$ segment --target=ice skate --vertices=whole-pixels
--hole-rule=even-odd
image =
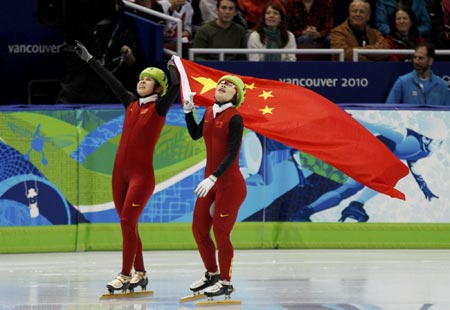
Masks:
[[[205,275],[199,280],[191,284],[190,289],[193,293],[198,292],[214,284],[218,281],[219,281],[219,274],[210,274],[209,272],[205,272]]]
[[[343,208],[341,219],[340,217],[339,222],[343,222],[348,218],[354,219],[355,220],[359,222],[367,222],[369,219],[369,217],[365,211],[363,207],[364,205],[361,203],[356,201],[352,201],[344,210]]]
[[[134,292],[134,289],[138,286],[142,287],[141,288],[141,291],[146,291],[146,290],[148,283],[148,278],[145,271],[136,271],[131,280],[130,279],[130,283],[128,289],[130,292]]]
[[[231,282],[226,281],[222,280],[217,281],[214,285],[208,287],[204,290],[204,294],[208,297],[212,297],[216,296],[225,295],[225,298],[228,299],[230,298],[230,295],[233,291],[233,287],[231,283]]]
[[[117,277],[106,285],[106,286],[108,290],[112,295],[115,291],[121,291],[125,293],[129,286],[131,278],[131,276],[124,275],[120,273]]]
[[[204,290],[204,294],[207,296],[208,300],[204,302],[198,302],[197,305],[200,306],[212,305],[221,304],[241,304],[241,300],[232,300],[230,295],[234,290],[232,283],[228,281],[220,280],[213,285],[208,287]],[[214,300],[214,297],[220,296],[224,296],[224,300]]]
[[[180,303],[197,300],[200,299],[206,298],[208,297],[204,294],[200,293],[201,291],[210,286],[215,284],[219,279],[219,274],[212,274],[208,272],[205,272],[205,275],[199,280],[195,282],[190,285],[190,290],[194,293],[191,295],[180,298]]]
[[[107,284],[108,294],[104,294],[100,296],[100,299],[130,298],[150,296],[153,296],[154,292],[152,291],[146,291],[146,285],[148,284],[148,280],[144,272],[144,275],[137,276],[136,273],[133,277],[120,274],[112,281]],[[141,292],[134,292],[133,289],[139,285],[143,288]],[[114,294],[115,291],[121,291],[121,294]],[[133,288],[131,288],[131,283],[134,279]]]

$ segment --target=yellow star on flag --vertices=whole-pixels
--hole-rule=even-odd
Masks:
[[[267,98],[271,97],[275,97],[272,95],[272,91],[262,91],[264,92],[257,97],[263,97],[265,101],[266,99],[267,101]]]
[[[254,82],[251,84],[245,84],[246,88],[250,90],[253,90],[255,87],[255,83]]]
[[[196,77],[198,78],[192,77],[193,79],[202,85],[203,85],[203,87],[200,92],[200,95],[205,93],[211,90],[211,89],[215,89],[217,85],[217,82],[209,78],[201,77]]]
[[[267,105],[263,108],[265,109],[260,109],[260,111],[261,111],[263,115],[268,114],[273,114],[272,111],[276,108],[269,108]]]

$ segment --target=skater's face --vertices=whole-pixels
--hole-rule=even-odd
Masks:
[[[216,88],[215,95],[216,102],[221,103],[231,102],[233,98],[236,94],[237,92],[236,85],[231,82],[226,80],[222,80],[217,86]]]
[[[138,81],[137,86],[137,92],[140,97],[145,97],[155,92],[160,92],[161,88],[162,87],[156,86],[158,85],[156,81],[153,78],[144,76]]]
[[[422,135],[422,139],[423,149],[429,152],[430,153],[432,153],[439,149],[443,143],[443,141],[439,140],[430,139],[430,138],[423,136]]]

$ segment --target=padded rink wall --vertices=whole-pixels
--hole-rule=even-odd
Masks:
[[[334,168],[296,149],[294,158],[290,148],[246,130],[240,157],[241,169],[246,179],[248,195],[240,211],[233,235],[235,247],[244,249],[275,248],[374,248],[443,249],[450,248],[450,198],[447,181],[450,176],[450,147],[447,127],[450,122],[450,110],[429,108],[424,110],[406,106],[366,105],[341,106],[375,135],[403,137],[396,142],[399,149],[421,155],[415,158],[415,173],[420,174],[429,189],[436,197],[428,201],[411,173],[399,182],[398,188],[406,194],[407,200],[401,201],[368,191]],[[82,106],[4,106],[0,107],[0,253],[11,253],[121,250],[120,228],[111,197],[111,172],[123,121],[123,109],[120,105]],[[177,106],[170,111],[155,154],[157,186],[140,219],[140,229],[144,250],[173,249],[196,249],[190,227],[195,199],[192,190],[203,177],[205,151],[203,141],[192,141],[186,131],[183,111]],[[354,200],[366,200],[364,207],[370,219],[365,224],[352,221],[338,222],[344,209]],[[424,152],[421,135],[434,137],[433,152]],[[309,216],[303,214],[306,206],[313,206],[317,212]]]

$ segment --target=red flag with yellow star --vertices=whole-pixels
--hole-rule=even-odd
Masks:
[[[381,142],[371,133],[337,105],[317,93],[302,87],[282,82],[234,74],[242,79],[246,86],[246,98],[239,110],[243,118],[245,127],[265,136],[311,155],[333,166],[355,180],[377,191],[398,199],[405,199],[404,194],[394,188],[398,181],[409,173],[408,168]],[[217,82],[222,76],[230,73],[200,65],[194,62],[176,57],[175,61],[181,78],[181,90],[182,100],[192,92],[196,93],[194,100],[195,105],[208,106],[213,105],[215,89]]]

